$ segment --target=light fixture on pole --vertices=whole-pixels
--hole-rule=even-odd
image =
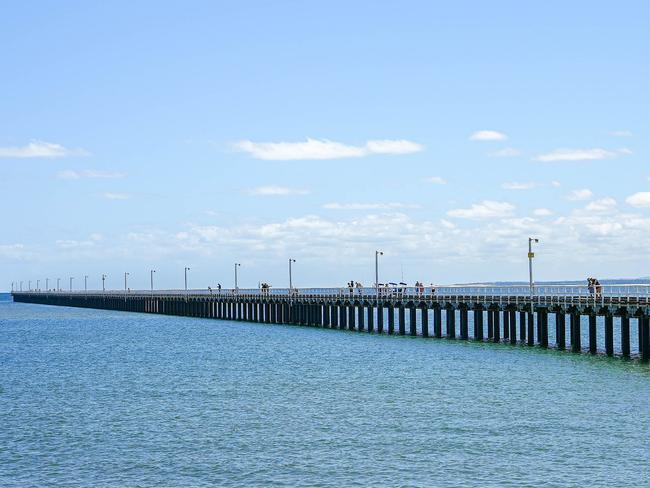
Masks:
[[[188,293],[188,288],[187,273],[190,269],[190,267],[185,267],[184,270],[184,275],[185,291],[186,297]]]
[[[289,286],[290,292],[291,292],[293,288],[292,281],[292,263],[295,263],[296,261],[295,259],[289,258],[288,263],[289,261]]]
[[[59,292],[61,291],[60,284],[60,280],[62,279],[58,278],[57,279],[57,287],[56,291]]]
[[[11,285],[11,291],[13,294],[14,290],[14,283],[12,280]]]
[[[379,298],[379,265],[378,267],[379,259],[379,255],[383,255],[383,251],[376,250],[375,253],[375,281],[376,293],[376,297]]]
[[[70,291],[72,291],[72,283],[74,278],[72,277],[69,278],[69,284],[70,282],[69,287]]]
[[[534,291],[533,271],[532,262],[535,256],[532,250],[532,243],[538,243],[540,239],[529,237],[528,240],[528,249],[529,271],[529,280],[530,292],[531,304],[533,299]]]
[[[157,271],[155,270],[150,270],[150,276],[151,294],[153,295],[154,284],[153,283],[153,274]]]
[[[40,280],[36,280],[36,291],[39,291],[40,284]]]
[[[125,294],[128,290],[127,283],[127,277],[131,274],[127,272],[125,272],[124,275],[124,286]]]
[[[87,292],[87,283],[88,275],[84,275],[84,291]]]
[[[102,291],[105,292],[105,280],[107,276],[106,274],[102,274]]]
[[[46,278],[46,291],[49,291],[49,278]]]
[[[28,291],[31,291],[31,280],[28,280]]]
[[[238,267],[242,266],[241,265],[240,263],[234,263],[234,269],[235,287],[235,293],[238,289]]]

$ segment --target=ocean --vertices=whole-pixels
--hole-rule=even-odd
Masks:
[[[12,303],[7,295],[0,296],[0,486],[227,486],[420,486],[424,487],[517,486],[650,486],[650,367],[635,362],[506,345],[392,336],[294,326],[258,324]]]

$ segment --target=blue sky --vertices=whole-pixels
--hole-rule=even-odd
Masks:
[[[370,285],[374,279],[374,249],[383,249],[382,279],[443,283],[491,280],[527,280],[527,236],[540,237],[535,266],[538,280],[647,276],[650,244],[649,90],[650,6],[645,2],[243,2],[63,2],[16,2],[1,7],[0,38],[3,66],[0,82],[0,187],[5,205],[0,236],[0,288],[9,289],[12,281],[76,277],[77,287],[88,274],[90,287],[99,287],[101,273],[109,274],[108,287],[123,287],[123,272],[129,271],[132,288],[147,287],[152,267],[159,287],[182,287],[184,266],[190,266],[190,286],[232,285],[233,262],[242,262],[240,286],[256,286],[261,279],[278,287],[287,285],[287,258],[294,257],[296,286],[335,286],[353,279]]]

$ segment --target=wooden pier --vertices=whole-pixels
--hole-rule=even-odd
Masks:
[[[581,287],[547,286],[530,293],[526,287],[450,287],[439,289],[403,288],[398,290],[369,288],[256,290],[191,291],[61,292],[45,291],[13,292],[13,299],[17,302],[205,318],[255,322],[270,324],[286,324],[350,330],[369,333],[406,335],[446,339],[483,341],[570,351],[574,353],[604,354],[648,362],[650,358],[650,293],[647,287],[613,287],[596,296]],[[549,316],[553,318],[554,330],[549,332]],[[598,348],[599,336],[604,347]],[[615,342],[615,319],[618,338]]]

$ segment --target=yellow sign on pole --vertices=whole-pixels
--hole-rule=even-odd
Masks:
[[[534,258],[535,256],[534,252],[529,252],[528,254],[528,258]]]

